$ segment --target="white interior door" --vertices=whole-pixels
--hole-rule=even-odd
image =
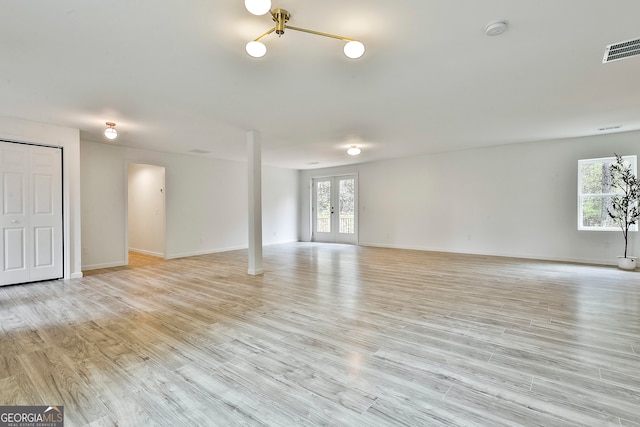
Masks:
[[[313,241],[357,244],[357,178],[355,174],[312,179],[313,195],[313,228]]]
[[[0,285],[61,278],[63,274],[62,188],[61,149],[0,141],[0,200],[2,204],[0,223],[2,242],[0,246]]]

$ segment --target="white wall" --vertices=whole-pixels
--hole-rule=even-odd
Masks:
[[[16,142],[25,142],[58,147],[62,147],[63,153],[63,209],[65,234],[64,239],[64,279],[81,277],[81,241],[80,190],[79,186],[80,170],[80,151],[79,130],[46,124],[11,118],[0,117],[0,139]]]
[[[159,166],[131,163],[128,168],[128,250],[164,258],[165,250],[165,168]]]
[[[354,172],[359,173],[359,244],[365,245],[406,248],[463,253],[471,253],[594,263],[615,264],[624,247],[621,232],[577,231],[577,163],[579,159],[612,156],[614,152],[625,155],[639,154],[640,148],[640,132],[627,132],[608,135],[518,144],[368,163],[345,168],[305,171],[300,174],[301,180],[301,240],[309,240],[309,184],[311,177]],[[631,242],[631,254],[640,255],[640,239],[635,232]]]
[[[124,158],[125,150],[117,146],[110,146],[103,144],[81,142],[81,183],[82,205],[82,238],[83,270],[121,265],[126,263],[126,248],[125,244],[126,228],[125,216],[126,208],[126,194],[127,186],[126,181],[127,165]]]
[[[127,170],[130,163],[150,164],[165,167],[166,226],[166,258],[172,258],[244,248],[248,245],[247,184],[247,163],[200,157],[130,149],[116,145],[81,141],[81,148],[83,211],[83,269],[122,265],[126,263],[127,206]],[[294,170],[263,167],[263,243],[270,244],[297,240],[298,173]]]
[[[298,237],[299,206],[298,171],[271,167],[262,165],[262,204],[263,218],[262,222],[263,238],[263,244],[267,245],[297,241]]]

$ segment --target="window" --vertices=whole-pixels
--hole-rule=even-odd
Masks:
[[[578,160],[578,230],[619,230],[618,225],[613,222],[608,214],[608,207],[610,206],[612,197],[616,194],[611,182],[610,165],[616,161],[615,157],[610,157],[606,158]],[[635,155],[633,156],[623,156],[623,159],[631,165],[634,174],[636,174],[636,167],[637,159]],[[634,225],[630,230],[637,231],[637,225]]]

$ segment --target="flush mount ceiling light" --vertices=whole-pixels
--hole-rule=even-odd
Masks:
[[[245,0],[245,5],[249,12],[260,15],[270,12],[272,19],[275,23],[275,27],[269,30],[246,45],[246,51],[250,56],[258,58],[266,55],[267,47],[259,40],[274,32],[280,36],[288,29],[326,37],[338,39],[346,42],[344,48],[344,52],[346,56],[352,59],[360,58],[365,53],[365,47],[363,43],[357,40],[345,37],[287,25],[291,17],[290,13],[283,9],[269,10],[271,4],[270,0]],[[256,13],[253,11],[262,12],[268,3],[268,7],[264,13]],[[255,5],[259,3],[261,7]]]
[[[356,146],[358,145],[353,145],[347,150],[347,154],[353,156],[359,155],[361,153],[361,149]]]
[[[117,132],[115,128],[116,124],[112,122],[106,122],[107,127],[104,131],[104,133],[105,137],[111,140],[115,139],[117,136]]]

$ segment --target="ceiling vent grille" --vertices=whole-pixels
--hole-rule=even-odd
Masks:
[[[628,58],[633,56],[640,55],[640,38],[636,39],[612,44],[607,46],[605,52],[603,59],[603,63],[606,63],[614,61]]]

